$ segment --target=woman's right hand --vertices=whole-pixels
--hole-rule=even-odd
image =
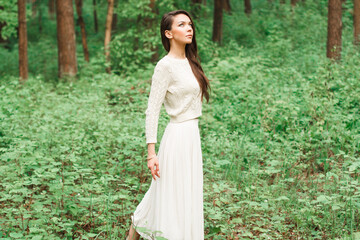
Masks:
[[[155,156],[149,160],[148,161],[148,167],[150,170],[154,180],[156,181],[155,175],[156,177],[157,175],[160,179],[159,163],[157,156]]]

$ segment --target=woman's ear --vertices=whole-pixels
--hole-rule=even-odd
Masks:
[[[169,39],[173,38],[172,37],[172,34],[169,30],[165,30],[165,36]]]

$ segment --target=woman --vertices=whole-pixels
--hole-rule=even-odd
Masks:
[[[188,12],[181,10],[166,13],[161,20],[161,33],[162,43],[168,54],[159,61],[154,70],[146,115],[146,142],[148,146],[148,166],[153,178],[149,189],[133,214],[128,239],[139,239],[140,235],[145,239],[154,239],[154,236],[161,236],[171,240],[197,240],[204,239],[203,194],[203,178],[201,145],[198,124],[198,119],[201,115],[203,96],[209,102],[209,81],[205,75],[198,60],[197,47],[193,22]],[[163,103],[170,118],[159,147],[158,156],[155,152],[155,143],[157,143],[157,133],[159,113]]]

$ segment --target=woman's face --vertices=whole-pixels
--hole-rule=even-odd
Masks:
[[[183,14],[177,14],[173,19],[173,21],[172,26],[170,32],[169,30],[165,31],[166,37],[180,44],[190,44],[192,43],[193,33],[193,27],[192,23],[190,19],[187,15]]]

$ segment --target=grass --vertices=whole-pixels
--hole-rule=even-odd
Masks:
[[[360,114],[359,110],[360,82],[360,52],[351,45],[351,28],[345,17],[342,61],[335,65],[325,58],[326,16],[312,4],[292,10],[278,5],[278,11],[255,11],[249,21],[246,17],[227,16],[227,21],[248,21],[249,25],[232,26],[243,28],[237,42],[228,40],[223,48],[208,44],[208,51],[203,54],[205,71],[211,80],[212,90],[210,104],[204,104],[200,125],[204,164],[204,202],[206,239],[358,239],[360,232],[360,196],[359,192],[360,150]],[[123,239],[130,224],[130,216],[148,188],[152,178],[144,161],[146,153],[144,119],[153,66],[148,66],[128,75],[109,75],[102,72],[101,60],[97,59],[89,64],[81,62],[81,70],[77,81],[68,83],[44,80],[52,70],[43,75],[34,74],[24,86],[18,85],[17,79],[9,74],[2,77],[0,91],[0,233],[2,239],[63,239]],[[160,139],[169,119],[162,109],[158,135]],[[231,26],[225,26],[224,35],[230,34]],[[198,39],[205,39],[208,33],[203,32]],[[251,38],[248,46],[241,44]]]

